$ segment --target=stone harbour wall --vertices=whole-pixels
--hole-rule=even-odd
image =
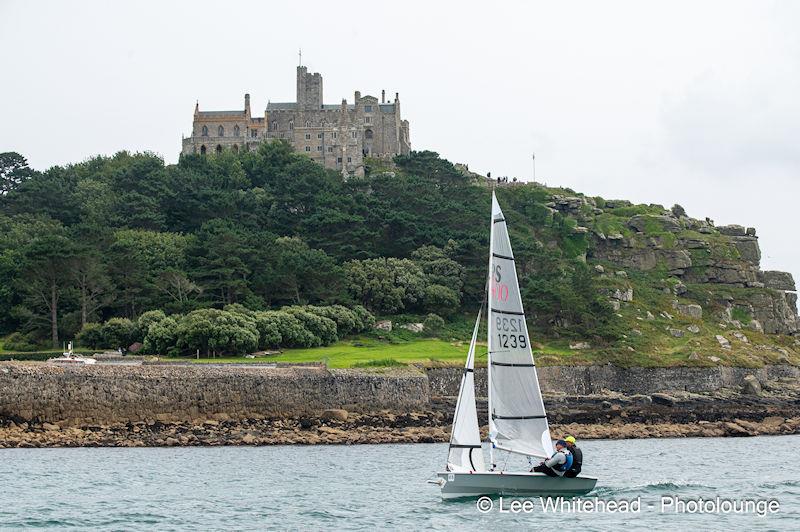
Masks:
[[[393,413],[398,414],[430,410],[441,397],[457,396],[462,373],[460,368],[432,368],[422,371],[413,368],[364,370],[330,370],[323,368],[270,368],[254,365],[202,366],[131,366],[109,365],[66,367],[27,362],[0,362],[0,419],[47,422],[69,425],[214,420],[276,419],[318,414],[327,409],[340,409],[363,414]],[[781,381],[796,382],[800,379],[800,367],[777,365],[757,369],[722,367],[708,368],[625,368],[607,366],[555,366],[538,368],[542,392],[551,396],[594,396],[612,393],[631,395],[670,392],[711,393],[724,389],[741,390],[748,378],[764,383]],[[477,396],[484,397],[486,393],[486,367],[475,370]]]
[[[742,387],[746,375],[753,375],[761,382],[786,378],[800,379],[800,368],[788,365],[775,365],[758,368],[715,367],[711,368],[652,368],[636,367],[626,368],[609,365],[597,366],[546,366],[537,368],[542,393],[561,393],[569,395],[592,395],[611,391],[627,394],[647,394],[669,391],[684,391],[694,393],[708,393],[727,387]],[[431,394],[437,396],[457,396],[463,370],[452,368],[432,368],[427,370]],[[487,368],[475,368],[475,379],[477,395],[484,396],[487,389]]]
[[[0,417],[72,424],[136,422],[149,420],[172,421],[199,419],[260,419],[342,408],[353,411],[410,410],[425,407],[431,402],[427,377],[416,370],[392,370],[384,372],[352,370],[329,370],[322,368],[269,368],[254,366],[205,367],[201,365],[179,366],[121,366],[107,365],[64,367],[38,363],[9,362],[0,364]]]

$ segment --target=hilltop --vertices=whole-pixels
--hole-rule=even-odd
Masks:
[[[329,342],[350,349],[383,343],[391,362],[391,346],[430,335],[455,344],[466,339],[482,297],[488,245],[489,188],[495,188],[508,221],[526,310],[541,365],[611,363],[628,366],[800,364],[795,284],[789,273],[762,271],[756,229],[733,225],[718,227],[709,219],[689,217],[680,206],[638,205],[530,183],[497,184],[424,150],[390,160],[367,159],[365,177],[346,180],[278,142],[249,153],[183,156],[177,165],[165,165],[157,155],[120,153],[42,172],[31,170],[17,154],[3,154],[3,192],[0,199],[0,330],[6,350],[35,349],[72,338],[96,323],[112,322],[128,340],[143,341],[156,314],[144,312],[160,310],[177,323],[202,319],[226,320],[236,333],[253,326],[256,338],[219,344],[219,353],[235,354],[252,343],[307,348]],[[258,329],[253,313],[279,309],[304,317],[306,327],[320,327],[316,339],[285,341]],[[329,305],[368,309],[378,320],[392,320],[396,329],[349,336]],[[174,354],[195,352],[195,338],[188,334],[163,345]],[[431,352],[413,352],[413,362],[437,357],[436,341],[427,341]],[[397,331],[397,324],[426,323],[424,332]],[[308,358],[308,351],[288,351],[281,358]],[[326,315],[338,323],[322,323],[307,313]],[[197,314],[206,307],[220,309],[216,314]]]

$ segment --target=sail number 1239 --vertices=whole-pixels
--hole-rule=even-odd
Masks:
[[[505,348],[527,348],[527,340],[525,334],[525,329],[523,319],[519,318],[496,317],[496,327],[499,346]]]

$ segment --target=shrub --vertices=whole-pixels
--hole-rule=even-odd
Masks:
[[[224,311],[229,312],[240,314],[253,317],[256,313],[240,303],[227,304],[223,309]]]
[[[313,334],[304,326],[303,322],[294,315],[284,311],[267,311],[263,313],[277,322],[281,339],[281,345],[287,347],[312,347],[320,345],[321,341],[318,337]]]
[[[200,309],[192,312],[183,317],[177,324],[177,347],[191,351],[198,349],[208,355],[212,353],[225,354],[243,354],[254,350],[258,347],[259,335],[255,319],[245,315],[216,309]]]
[[[363,332],[371,329],[374,327],[376,320],[373,314],[369,312],[366,308],[360,305],[357,305],[352,308],[352,311],[357,315],[359,322],[359,327],[358,332]]]
[[[431,313],[427,315],[423,323],[425,333],[430,336],[434,336],[440,332],[443,328],[446,322],[441,317],[436,314]]]
[[[289,307],[284,310],[297,318],[309,332],[310,332],[320,341],[315,345],[327,345],[335,342],[338,340],[336,323],[332,320],[312,313],[306,310],[302,307]]]
[[[136,326],[130,319],[124,318],[111,318],[102,325],[101,330],[101,340],[104,347],[109,347],[114,349],[119,348],[125,349],[137,340],[136,335]]]
[[[359,316],[353,311],[341,305],[334,305],[330,306],[307,306],[302,308],[314,314],[333,320],[336,324],[337,330],[337,336],[342,337],[347,336],[355,332],[359,332],[361,329]]]
[[[431,285],[426,288],[424,299],[425,308],[429,311],[445,315],[449,315],[456,311],[459,305],[459,298],[457,293],[453,290],[447,287],[440,285]]]
[[[176,349],[178,322],[175,317],[165,317],[164,319],[151,323],[148,328],[143,343],[143,349],[144,353],[156,355],[168,355]]]
[[[105,347],[102,329],[102,325],[98,323],[86,323],[76,336],[76,342],[78,345],[95,349]]]
[[[28,335],[18,332],[14,332],[3,341],[4,349],[8,351],[29,352],[37,350],[37,346],[34,340]]]
[[[281,320],[277,317],[275,312],[255,312],[256,327],[259,333],[258,347],[261,349],[278,347],[282,345],[283,339],[281,331]]]
[[[148,311],[140,315],[136,323],[136,328],[135,335],[136,339],[143,342],[148,332],[149,326],[154,323],[164,320],[166,318],[166,314],[161,310],[151,310],[153,311]]]

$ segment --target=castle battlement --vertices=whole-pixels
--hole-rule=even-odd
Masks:
[[[225,111],[201,111],[198,102],[195,106],[191,136],[183,139],[182,154],[220,153],[224,150],[255,150],[261,142],[285,139],[299,152],[305,154],[326,167],[339,170],[346,176],[359,176],[364,174],[364,157],[389,157],[410,152],[409,121],[401,119],[399,93],[395,93],[395,100],[387,103],[384,90],[381,94],[381,99],[355,91],[352,105],[343,99],[341,104],[323,104],[323,79],[319,73],[309,73],[306,66],[297,66],[297,93],[295,102],[269,102],[263,116],[251,116],[250,94],[245,94],[243,110]]]

